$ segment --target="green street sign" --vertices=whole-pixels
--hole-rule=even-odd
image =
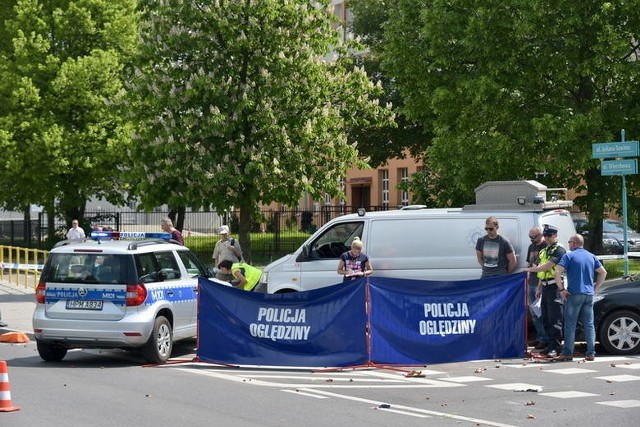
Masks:
[[[637,157],[639,154],[639,141],[620,141],[622,142],[600,143],[596,143],[592,144],[592,158],[600,158],[633,157]]]
[[[601,176],[624,175],[637,174],[637,159],[623,159],[619,160],[605,160],[601,162]]]

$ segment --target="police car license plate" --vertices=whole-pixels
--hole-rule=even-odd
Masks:
[[[103,306],[103,301],[99,300],[66,300],[66,308],[72,310],[76,309],[93,310],[102,310]]]

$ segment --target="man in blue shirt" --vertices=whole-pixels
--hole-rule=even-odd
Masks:
[[[571,251],[563,256],[555,271],[556,283],[561,283],[561,276],[566,270],[567,286],[560,289],[560,296],[566,300],[564,318],[564,346],[562,354],[555,358],[556,361],[572,361],[575,341],[575,332],[578,319],[582,322],[587,343],[587,349],[584,360],[591,361],[595,360],[595,334],[593,306],[595,293],[605,280],[607,273],[599,260],[592,254],[583,248],[584,240],[581,235],[577,234],[570,237],[569,246]],[[594,285],[594,274],[597,276]]]

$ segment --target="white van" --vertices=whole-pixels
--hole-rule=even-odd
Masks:
[[[551,224],[559,229],[558,242],[564,246],[575,230],[570,213],[565,209],[571,206],[573,202],[558,199],[546,200],[547,193],[555,190],[533,181],[487,182],[476,189],[476,204],[458,208],[436,209],[414,209],[352,214],[336,218],[319,229],[296,251],[271,263],[264,268],[258,291],[273,293],[310,290],[340,283],[344,278],[336,273],[340,255],[349,249],[354,237],[360,237],[364,245],[364,251],[370,258],[375,276],[414,279],[445,280],[459,280],[479,278],[482,270],[477,261],[475,246],[478,238],[485,235],[484,227],[487,216],[496,216],[499,221],[499,233],[509,239],[517,255],[518,269],[525,267],[527,249],[530,242],[528,231],[534,225]]]

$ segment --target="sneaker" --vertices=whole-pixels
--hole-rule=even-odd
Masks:
[[[595,360],[595,356],[593,355],[588,355],[586,356],[585,357],[585,361],[593,361]]]
[[[547,348],[548,344],[545,342],[538,342],[535,346],[534,348],[537,349],[543,349]]]
[[[552,350],[546,354],[547,357],[552,358],[556,358],[557,356],[557,352],[556,350]]]
[[[554,363],[555,362],[566,362],[573,361],[573,357],[570,355],[565,355],[563,354],[553,358]]]

